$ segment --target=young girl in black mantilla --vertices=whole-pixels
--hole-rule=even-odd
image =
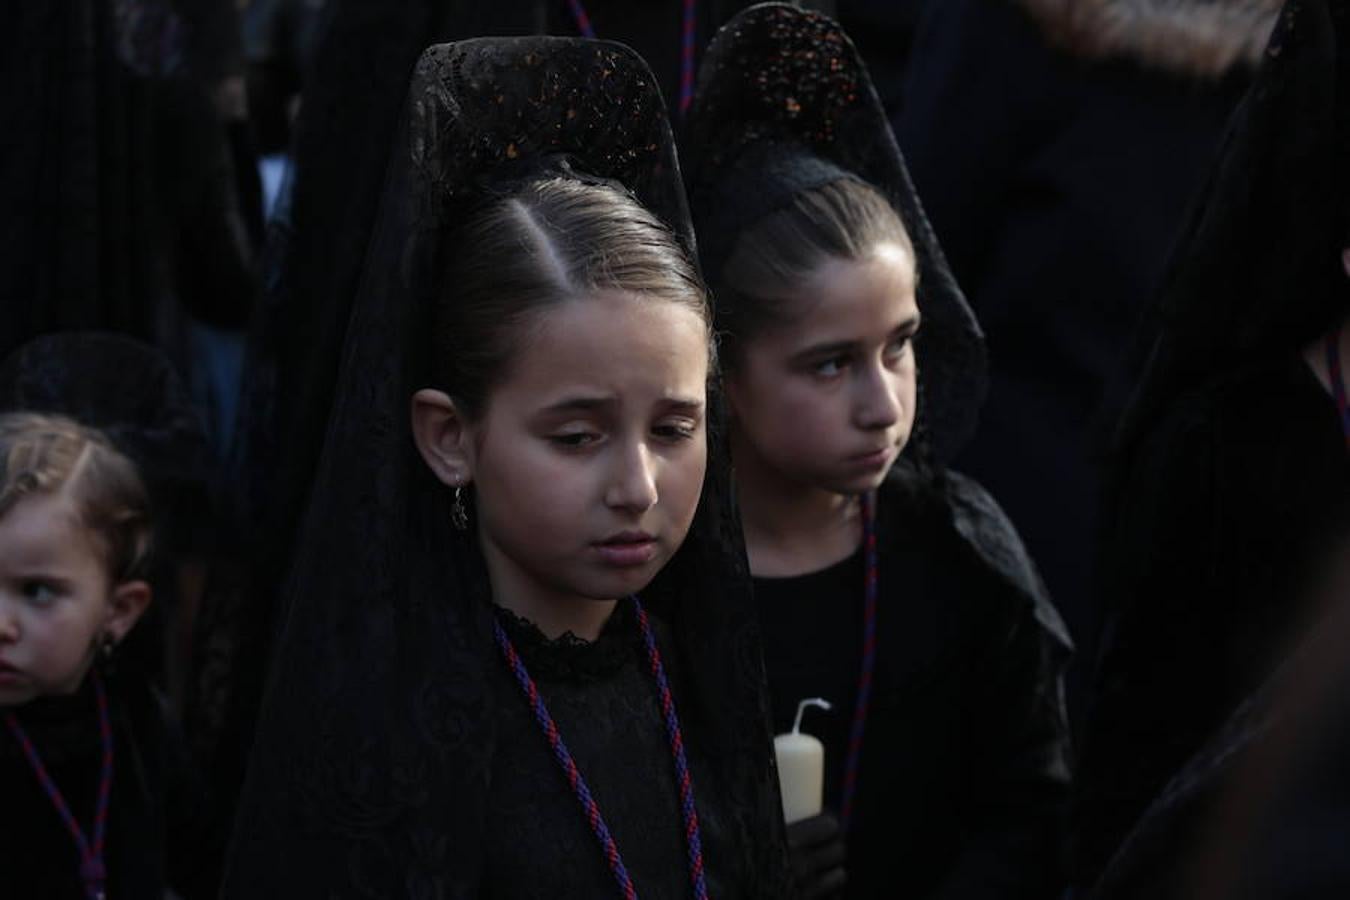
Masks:
[[[325,451],[293,574],[273,671],[237,825],[227,896],[536,897],[783,897],[788,879],[757,633],[717,434],[709,307],[690,252],[692,240],[668,124],[650,72],[627,48],[588,41],[534,38],[473,41],[431,48],[418,66],[355,313]]]
[[[0,795],[5,815],[0,816],[0,892],[7,897],[78,898],[161,897],[170,886],[186,897],[208,896],[206,857],[184,855],[206,847],[204,808],[179,743],[172,741],[163,701],[139,671],[116,671],[111,660],[152,599],[145,575],[150,545],[150,508],[137,468],[99,433],[62,417],[23,413],[0,414]]]
[[[802,699],[820,696],[833,705],[807,722],[824,743],[824,813],[790,824],[794,869],[807,897],[1051,897],[1062,884],[1058,858],[1069,777],[1067,729],[1060,682],[1069,640],[1012,528],[987,493],[940,463],[969,431],[981,393],[983,355],[978,328],[945,267],[862,64],[838,26],[823,16],[775,4],[753,7],[717,36],[705,59],[691,121],[693,209],[723,348],[736,484],[765,646],[775,725],[786,732]],[[796,792],[784,774],[784,795]]]

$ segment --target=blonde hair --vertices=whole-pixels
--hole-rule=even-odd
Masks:
[[[31,413],[0,414],[0,518],[28,495],[65,493],[74,502],[83,526],[99,537],[114,583],[144,576],[151,548],[151,520],[148,493],[134,463],[114,447],[102,433],[60,416]]]

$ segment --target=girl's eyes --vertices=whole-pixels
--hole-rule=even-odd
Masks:
[[[656,424],[652,429],[652,434],[659,439],[668,442],[678,442],[694,438],[698,431],[698,424],[695,420],[683,419]],[[601,432],[583,431],[559,433],[549,436],[548,440],[555,445],[566,450],[578,450],[590,447],[604,440],[604,436]]]
[[[892,358],[898,357],[902,355],[911,347],[912,335],[907,335],[892,342],[887,348],[887,355]]]
[[[549,440],[556,445],[569,449],[578,449],[589,445],[600,439],[600,435],[594,432],[567,432],[550,436]]]
[[[843,356],[837,356],[815,363],[812,368],[812,371],[815,375],[826,378],[830,378],[836,376],[841,373],[848,363],[848,359]]]
[[[25,600],[33,606],[41,608],[49,606],[56,598],[57,592],[53,586],[43,581],[26,581],[21,586],[21,593]]]
[[[697,432],[697,423],[691,420],[682,420],[657,425],[652,432],[658,437],[668,441],[675,442],[689,440],[695,437]]]

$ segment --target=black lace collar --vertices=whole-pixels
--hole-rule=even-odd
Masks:
[[[496,607],[494,611],[532,676],[539,681],[593,682],[607,680],[637,658],[640,642],[640,634],[633,602],[626,599],[619,602],[595,641],[587,641],[568,631],[555,639],[550,639],[532,622],[503,607]]]

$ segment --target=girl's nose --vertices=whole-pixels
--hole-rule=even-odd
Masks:
[[[13,605],[0,597],[0,644],[17,642],[19,635],[19,628],[18,617]]]
[[[858,385],[858,395],[855,410],[855,421],[858,427],[868,430],[884,430],[895,426],[900,420],[902,406],[896,384],[884,367],[878,364],[870,366],[864,372]]]
[[[644,443],[636,441],[633,445],[618,453],[610,483],[606,491],[605,502],[610,507],[644,513],[656,503],[658,496],[656,481],[655,462]]]

